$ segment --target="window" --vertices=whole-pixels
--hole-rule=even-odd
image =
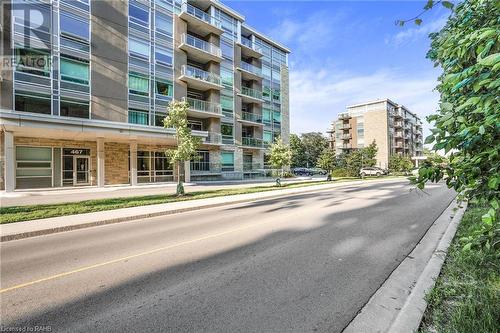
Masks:
[[[190,164],[191,166],[191,170],[194,171],[210,171],[209,155],[209,151],[197,151],[198,158],[196,159],[191,160]]]
[[[220,46],[221,44],[221,50],[223,57],[229,59],[233,59],[234,55],[234,53],[232,43],[231,44],[228,42],[221,40]]]
[[[50,77],[50,54],[47,52],[31,50],[32,49],[15,49],[16,57],[16,70],[21,72]]]
[[[51,114],[51,99],[50,95],[45,95],[33,93],[24,92],[20,92],[16,91],[15,98],[15,110],[18,111],[46,114]]]
[[[221,157],[222,171],[234,171],[234,153],[232,152],[221,152]]]
[[[273,114],[273,123],[278,125],[281,124],[281,113],[279,112],[274,111]]]
[[[263,65],[262,68],[262,72],[263,76],[268,77],[266,78],[271,78],[271,68],[267,66]]]
[[[164,120],[167,114],[155,113],[155,126],[164,127]]]
[[[128,122],[132,124],[148,125],[148,112],[146,111],[134,109],[130,109],[128,112]]]
[[[225,68],[221,67],[220,72],[221,79],[223,86],[230,88],[232,88],[234,80],[233,71]]]
[[[269,100],[270,100],[271,96],[271,91],[270,87],[266,86],[264,86],[263,89],[263,95],[262,95],[264,99]]]
[[[60,116],[69,117],[85,118],[88,119],[89,117],[89,101],[80,101],[69,99],[61,99],[60,104]]]
[[[232,138],[233,134],[233,126],[230,124],[223,124],[225,123],[221,124],[221,133],[222,135],[231,136]]]
[[[34,147],[16,146],[16,188],[27,188],[48,187],[52,187],[52,148],[44,147]]]
[[[272,123],[272,111],[269,109],[265,108],[264,107],[262,111],[263,117],[263,123],[269,125]]]
[[[166,48],[158,46],[156,46],[155,53],[155,58],[157,62],[169,65],[172,65],[172,51]]]
[[[221,101],[222,112],[227,115],[232,116],[233,114],[233,97],[225,96],[226,95],[221,95],[220,101]]]
[[[263,140],[264,142],[269,144],[272,143],[273,139],[273,137],[272,133],[268,131],[264,131],[263,134]]]
[[[149,43],[132,38],[129,38],[129,51],[132,55],[140,57],[149,59],[149,56],[150,52]]]
[[[164,152],[154,152],[154,182],[160,182],[173,181],[173,170],[172,165],[168,159]]]
[[[280,91],[278,90],[273,90],[272,93],[273,97],[273,101],[276,102],[280,102]]]
[[[89,22],[75,16],[65,11],[60,11],[60,24],[61,34],[70,37],[80,39],[85,41],[89,41]]]
[[[172,97],[173,95],[173,87],[172,83],[168,81],[164,81],[156,79],[156,94],[164,96],[167,96]]]
[[[76,83],[84,84],[89,85],[89,63],[78,60],[65,57],[61,57],[60,62],[60,68],[61,80]]]
[[[156,30],[163,33],[170,35],[172,35],[173,31],[173,22],[172,17],[156,12],[155,17],[155,22]]]
[[[148,26],[149,24],[149,13],[146,9],[133,4],[129,4],[129,15],[130,21],[144,26]]]
[[[201,121],[197,121],[189,120],[188,123],[188,127],[192,130],[198,131],[202,131],[203,129],[203,125]]]
[[[143,95],[144,96],[148,96],[149,94],[149,79],[145,77],[138,74],[130,73],[129,76],[129,92],[133,94]]]

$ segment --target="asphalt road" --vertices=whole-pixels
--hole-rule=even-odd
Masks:
[[[1,244],[1,324],[5,327],[51,325],[52,331],[81,332],[309,332],[340,332],[420,239],[428,228],[453,199],[454,193],[441,185],[432,185],[423,193],[415,191],[404,181],[348,185],[344,187],[275,199],[92,228],[8,242]]]

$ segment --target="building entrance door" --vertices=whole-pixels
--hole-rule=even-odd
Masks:
[[[89,157],[86,157],[74,156],[75,160],[74,167],[75,165],[75,172],[74,181],[75,185],[88,185],[89,183]]]

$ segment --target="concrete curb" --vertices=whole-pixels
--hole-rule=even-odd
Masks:
[[[431,290],[434,286],[446,257],[448,249],[456,233],[459,224],[467,207],[467,203],[464,203],[456,212],[446,231],[421,275],[420,275],[414,288],[400,312],[390,327],[389,333],[410,332],[417,332],[427,306],[427,302],[425,301],[425,297]]]
[[[62,232],[87,228],[97,226],[124,222],[187,212],[238,204],[275,199],[281,197],[308,193],[326,190],[344,185],[347,186],[357,184],[366,184],[400,180],[395,177],[390,179],[364,181],[355,181],[327,184],[312,185],[308,188],[307,186],[290,189],[290,193],[282,193],[287,189],[281,190],[251,193],[254,194],[263,194],[263,197],[258,197],[239,199],[237,198],[248,194],[241,194],[224,197],[215,197],[209,199],[217,199],[224,198],[224,201],[210,204],[206,204],[196,205],[196,202],[204,199],[183,201],[186,203],[193,203],[190,207],[174,209],[161,209],[163,210],[148,213],[132,214],[125,216],[101,219],[94,221],[44,228],[37,230],[8,234],[3,236],[3,228],[0,227],[2,234],[0,238],[0,242],[4,242],[39,236]],[[131,208],[124,208],[124,209],[96,212],[95,213],[107,213],[112,216],[114,211],[126,210]],[[173,204],[171,203],[164,204],[143,206],[153,210],[159,206]],[[60,218],[71,219],[72,216],[79,216],[77,215],[70,215],[65,217],[55,217]],[[33,225],[38,221],[44,221],[42,220],[33,220]]]
[[[436,219],[413,249],[391,273],[352,320],[344,329],[343,333],[374,332],[385,332],[396,333],[417,331],[426,308],[427,304],[424,298],[434,285],[435,281],[439,274],[446,255],[447,250],[455,234],[467,205],[460,207],[454,199]]]

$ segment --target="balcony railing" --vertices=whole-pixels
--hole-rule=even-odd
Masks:
[[[397,138],[402,138],[403,137],[403,133],[401,132],[395,132],[394,136]]]
[[[399,121],[395,121],[397,122],[394,122],[394,127],[403,127],[403,122]]]
[[[262,99],[262,92],[257,90],[246,87],[242,87],[241,90],[241,94],[247,96],[257,99]]]
[[[262,48],[255,43],[250,39],[242,36],[241,39],[241,44],[244,45],[249,48],[257,52],[262,53]]]
[[[221,85],[221,80],[220,76],[214,73],[208,72],[192,66],[186,65],[182,65],[181,70],[181,75],[184,75],[193,78],[211,83],[218,85]]]
[[[262,68],[258,67],[243,61],[241,61],[240,66],[243,70],[247,71],[254,74],[258,76],[262,76]]]
[[[208,112],[212,113],[221,114],[221,105],[217,103],[209,102],[188,97],[184,99],[189,103],[191,109],[198,111],[204,112]]]
[[[255,171],[259,170],[259,171],[264,169],[262,164],[258,163],[244,162],[243,165],[243,170],[246,171]]]
[[[404,112],[401,110],[395,110],[393,114],[395,118],[396,117],[402,117],[404,116]]]
[[[199,19],[220,29],[221,29],[221,21],[198,8],[195,7],[191,5],[186,2],[183,2],[181,8],[181,12],[185,12]]]
[[[351,125],[349,124],[343,124],[338,128],[345,130],[347,130],[351,128]]]
[[[351,134],[343,134],[339,136],[342,138],[340,139],[346,140],[350,139],[352,137]]]
[[[352,117],[347,113],[343,113],[345,114],[339,114],[338,117],[339,120],[344,120],[349,119]]]
[[[211,43],[205,41],[201,39],[188,34],[182,34],[181,37],[181,43],[183,43],[191,46],[200,50],[211,54],[216,56],[221,57],[221,49],[215,45]]]
[[[230,135],[222,135],[222,143],[225,144],[234,144],[234,137]]]
[[[263,144],[263,141],[260,139],[249,137],[242,137],[242,145],[245,146],[262,148]]]
[[[222,137],[220,133],[213,132],[209,132],[207,138],[205,139],[205,143],[214,144],[221,144],[222,142]]]
[[[262,123],[262,117],[261,115],[243,111],[242,114],[242,120],[258,123]]]
[[[219,163],[208,162],[202,161],[191,161],[190,163],[191,169],[191,173],[193,174],[208,173],[220,173],[221,171],[221,164]]]

